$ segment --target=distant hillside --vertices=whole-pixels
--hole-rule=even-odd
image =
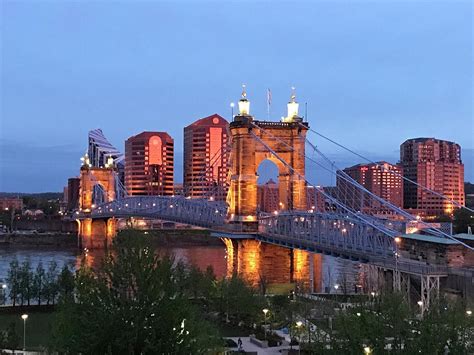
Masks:
[[[12,193],[8,192],[0,192],[0,197],[28,197],[45,200],[49,200],[58,199],[63,197],[63,193],[59,192],[55,192],[33,193],[24,193],[18,192]]]

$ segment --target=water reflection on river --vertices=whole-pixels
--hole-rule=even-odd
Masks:
[[[59,271],[65,264],[76,269],[84,262],[84,254],[74,249],[69,250],[50,248],[5,248],[1,247],[0,252],[0,281],[6,281],[10,262],[15,259],[21,263],[26,260],[30,261],[33,270],[35,270],[39,262],[42,262],[45,270],[53,260],[57,263]],[[347,292],[352,293],[362,286],[367,291],[365,267],[353,262],[328,256],[321,256],[318,269],[320,274],[315,276],[319,283],[315,286],[314,292],[334,292],[334,285],[338,284],[343,286]],[[215,273],[218,278],[224,277],[227,272],[226,250],[224,246],[192,246],[190,247],[160,247],[160,252],[174,255],[177,261],[181,261],[189,265],[194,265],[204,271],[209,265],[213,267]],[[99,267],[105,252],[101,250],[90,250],[86,258],[87,262],[91,267]]]

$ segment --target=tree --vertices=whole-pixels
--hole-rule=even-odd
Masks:
[[[65,298],[60,304],[58,317],[54,327],[54,347],[56,351],[74,353],[143,354],[175,353],[180,354],[202,354],[221,345],[215,331],[202,317],[181,289],[172,258],[156,256],[147,238],[133,231],[125,231],[115,239],[112,253],[105,258],[101,269],[94,271],[84,266],[76,273],[76,287],[75,298]]]
[[[19,289],[19,295],[21,304],[22,306],[26,300],[27,305],[30,305],[30,302],[32,295],[33,274],[31,268],[31,264],[29,260],[25,260],[22,264],[19,273],[19,279],[20,277],[19,284],[20,288]]]
[[[32,290],[32,294],[33,298],[37,300],[37,304],[41,306],[41,301],[44,297],[44,293],[46,278],[45,271],[42,262],[39,262],[37,266],[36,271],[33,278]]]
[[[58,277],[57,285],[58,285],[59,294],[61,299],[72,297],[75,286],[75,282],[73,273],[71,271],[67,265],[64,265],[62,270]]]
[[[44,293],[46,298],[46,301],[49,306],[50,303],[54,304],[55,302],[56,297],[58,293],[58,282],[57,277],[58,279],[57,270],[57,264],[55,261],[51,261],[49,265],[48,270],[46,274],[45,285],[45,289]]]
[[[474,228],[474,213],[471,212],[463,208],[460,208],[455,210],[454,215],[454,232],[457,233],[467,233],[468,229],[468,227]]]
[[[10,267],[8,272],[7,281],[7,282],[9,286],[9,296],[13,303],[13,306],[15,306],[20,292],[20,269],[19,264],[17,259],[15,259],[10,262]]]
[[[445,348],[449,349],[449,354],[472,354],[474,350],[473,338],[474,324],[473,318],[465,313],[465,305],[460,302],[454,303],[441,299],[437,302],[432,304],[421,320],[416,323],[416,330],[412,339],[407,345],[407,350],[413,353],[428,354],[444,354]]]
[[[256,322],[261,318],[262,310],[265,306],[264,298],[258,295],[255,290],[246,283],[242,278],[235,274],[231,278],[219,280],[216,285],[217,291],[217,297],[214,306],[220,313],[226,315],[226,320],[232,320],[236,323],[243,322],[249,324]]]

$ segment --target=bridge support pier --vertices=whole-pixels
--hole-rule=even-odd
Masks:
[[[294,283],[300,292],[313,292],[320,289],[322,278],[322,266],[321,255],[297,249],[291,249],[272,244],[264,243],[253,239],[239,240],[228,238],[220,238],[226,246],[227,277],[231,277],[235,273],[239,274],[248,282],[255,287],[265,288],[269,284],[289,284]]]
[[[117,222],[115,218],[98,219],[86,218],[79,222],[78,236],[78,244],[80,248],[95,249],[102,249],[110,247],[113,239],[116,235]]]
[[[410,300],[410,275],[399,271],[400,270],[394,270],[393,273],[393,289],[403,295],[407,302]]]
[[[421,275],[421,314],[423,315],[426,310],[430,307],[430,305],[434,300],[439,298],[440,286],[440,276]]]

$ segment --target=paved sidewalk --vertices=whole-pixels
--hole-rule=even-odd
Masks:
[[[289,347],[291,346],[287,345],[277,347],[261,348],[254,344],[250,342],[250,338],[248,337],[240,337],[240,338],[242,341],[242,347],[244,351],[247,351],[256,352],[260,355],[274,355],[281,354],[280,350],[287,349],[291,348]],[[235,340],[236,344],[239,338],[239,337],[227,337],[229,339]],[[293,349],[298,349],[298,346],[293,346]],[[237,350],[237,348],[233,348],[232,350]]]

